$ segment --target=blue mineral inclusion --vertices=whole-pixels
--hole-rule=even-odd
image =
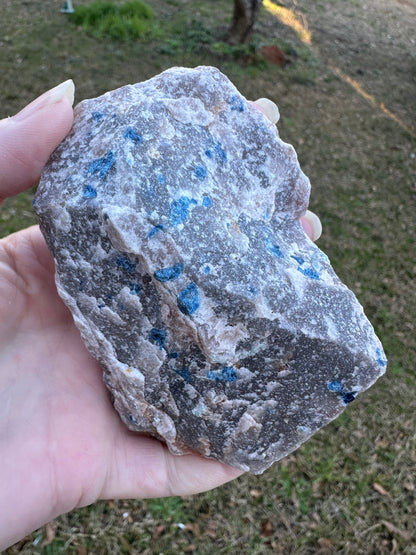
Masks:
[[[127,257],[118,257],[115,262],[119,266],[130,273],[134,272],[135,268],[135,264],[130,261]]]
[[[199,307],[199,295],[197,287],[195,283],[191,282],[186,288],[181,291],[177,297],[177,301],[178,307],[183,314],[189,315],[193,314]]]
[[[165,180],[162,174],[158,174],[158,179],[159,183],[163,185],[165,182]]]
[[[177,351],[173,351],[168,353],[168,358],[171,359],[177,359],[179,357],[179,353]]]
[[[94,174],[98,173],[100,178],[103,179],[105,178],[110,170],[113,166],[115,162],[115,156],[112,150],[107,155],[101,158],[94,160],[89,164],[88,171],[89,173]]]
[[[194,381],[194,379],[189,369],[185,368],[181,368],[183,369],[175,369],[175,372],[188,383],[193,383]]]
[[[204,272],[206,275],[209,274],[211,269],[210,270],[210,266],[205,266],[204,271]]]
[[[337,393],[344,403],[348,404],[355,400],[357,393],[356,391],[344,391],[344,387],[340,381],[336,380],[327,383],[327,388],[331,391]]]
[[[237,379],[237,375],[236,372],[233,367],[224,367],[221,372],[224,379],[229,382],[235,381]]]
[[[189,209],[191,205],[196,205],[197,201],[186,196],[184,196],[176,200],[172,201],[170,208],[170,221],[172,226],[176,226],[184,222],[187,218],[189,213]]]
[[[380,366],[385,367],[387,364],[387,360],[384,358],[383,357],[380,348],[377,348],[376,350],[376,354],[378,358],[377,357],[377,362]]]
[[[131,283],[129,284],[130,292],[133,295],[139,296],[141,289],[139,284],[135,283]]]
[[[105,115],[105,113],[103,112],[95,111],[91,113],[92,118],[96,121],[99,122]]]
[[[141,143],[143,139],[133,128],[129,127],[126,130],[123,135],[124,138],[132,140],[134,143],[139,144]]]
[[[227,153],[223,150],[221,142],[217,142],[214,146],[213,149],[207,149],[205,150],[205,154],[208,158],[212,159],[216,158],[221,162],[226,162],[227,158]]]
[[[87,199],[92,199],[96,197],[97,196],[97,192],[95,188],[88,184],[88,185],[85,186],[83,193],[83,197]]]
[[[358,392],[352,391],[350,392],[341,392],[341,394],[340,395],[345,404],[348,404],[355,400],[357,393]]]
[[[222,382],[222,383],[235,381],[238,377],[236,372],[233,367],[223,367],[222,369],[216,370],[208,371],[206,375],[207,378],[217,382]]]
[[[181,273],[183,269],[183,263],[179,263],[173,266],[160,269],[155,271],[154,275],[157,280],[161,282],[165,282],[177,279]]]
[[[216,154],[219,159],[224,162],[227,160],[227,156],[226,152],[222,149],[222,144],[219,142],[217,142],[214,148]]]
[[[147,237],[150,238],[154,236],[157,233],[164,230],[164,226],[163,224],[159,224],[155,226],[150,230],[150,231]]]
[[[245,111],[245,106],[243,101],[242,98],[236,95],[233,95],[230,100],[231,110],[241,112]]]
[[[166,339],[166,330],[163,329],[153,328],[150,331],[149,336],[149,340],[159,346],[160,350],[162,350]]]
[[[285,257],[279,246],[274,244],[269,240],[271,239],[267,239],[266,242],[266,247],[268,251],[276,257],[279,258],[283,258]]]
[[[299,265],[297,269],[297,270],[310,279],[318,280],[321,278],[317,270],[312,267],[307,268],[301,267],[305,262],[305,260],[300,256],[295,255],[291,255],[292,258],[297,261]]]
[[[194,171],[194,175],[198,178],[202,180],[206,178],[207,174],[207,170],[204,166],[200,165],[201,166],[197,166]]]
[[[210,197],[206,195],[206,196],[203,197],[202,204],[205,207],[211,207],[212,203],[212,201]]]
[[[297,269],[300,272],[307,277],[311,279],[318,280],[320,279],[319,273],[317,272],[311,268],[303,268],[299,266]]]
[[[299,256],[291,255],[292,258],[297,261],[299,265],[303,265],[304,263],[305,262],[303,258]]]
[[[258,290],[257,289],[254,285],[250,285],[248,289],[250,293],[254,296],[256,296],[258,294]]]
[[[338,392],[338,393],[342,391],[343,390],[343,386],[341,382],[337,380],[330,382],[327,385],[327,386],[330,391]]]

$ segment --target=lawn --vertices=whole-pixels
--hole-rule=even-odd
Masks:
[[[76,102],[128,83],[144,80],[173,65],[214,65],[226,73],[247,98],[269,97],[277,103],[282,117],[278,125],[281,137],[296,148],[302,168],[312,182],[311,209],[320,215],[324,232],[317,245],[328,254],[338,275],[356,294],[383,343],[389,362],[387,373],[372,389],[358,398],[342,416],[293,453],[260,476],[246,476],[206,494],[182,498],[101,502],[58,518],[9,549],[5,553],[136,554],[204,553],[361,554],[416,554],[416,379],[415,374],[416,340],[415,170],[416,162],[415,80],[414,67],[416,51],[413,24],[416,8],[415,0],[316,0],[278,1],[265,0],[251,45],[234,49],[220,40],[232,16],[232,0],[148,0],[153,10],[152,23],[139,38],[124,41],[93,36],[60,12],[60,3],[52,0],[0,0],[0,117],[11,115],[47,89],[72,76],[77,87]],[[36,222],[31,206],[33,193],[26,193],[6,202],[0,214],[0,237]],[[281,46],[291,62],[283,68],[264,61],[259,53],[261,45]],[[88,3],[84,0],[72,0],[76,7]]]

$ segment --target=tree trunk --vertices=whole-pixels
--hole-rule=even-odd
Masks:
[[[232,24],[226,35],[226,40],[231,43],[235,44],[247,42],[251,36],[252,32],[259,10],[262,0],[234,0],[234,7]]]

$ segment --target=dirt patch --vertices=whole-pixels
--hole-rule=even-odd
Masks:
[[[416,91],[416,40],[414,30],[414,23],[416,16],[416,2],[409,0],[381,2],[377,0],[335,0],[331,2],[297,2],[298,9],[305,11],[310,29],[312,29],[313,43],[318,45],[320,54],[325,62],[339,69],[354,81],[350,86],[355,86],[358,94],[367,94],[377,103],[383,105],[416,133],[415,97]]]

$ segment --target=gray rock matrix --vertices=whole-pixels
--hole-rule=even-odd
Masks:
[[[252,473],[260,473],[293,450],[335,417],[385,371],[386,361],[381,345],[355,296],[337,278],[326,256],[303,232],[299,218],[307,210],[310,182],[300,169],[293,147],[281,141],[276,127],[246,100],[227,78],[214,67],[200,67],[195,69],[173,68],[145,82],[123,87],[76,106],[74,129],[54,153],[44,171],[34,203],[42,231],[56,262],[56,281],[59,294],[70,309],[87,348],[104,369],[104,378],[121,418],[131,430],[147,432],[165,442],[173,454],[196,452]]]

